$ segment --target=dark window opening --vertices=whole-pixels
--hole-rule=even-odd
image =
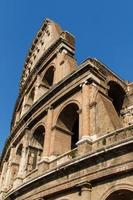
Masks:
[[[106,200],[132,200],[133,198],[133,192],[125,189],[126,190],[122,189],[124,190],[120,190],[116,191],[109,195],[109,198],[108,196]]]
[[[79,138],[79,116],[77,116],[77,118],[73,126],[72,131],[71,144],[71,149],[77,148],[76,147],[76,143],[78,142]]]
[[[42,125],[38,127],[33,134],[33,136],[31,140],[29,148],[28,161],[28,171],[31,171],[36,168],[37,163],[41,158],[41,157],[43,150],[45,135],[45,130],[44,125],[43,127]]]
[[[21,144],[20,144],[17,150],[16,155],[21,156],[22,152],[23,145]]]
[[[44,84],[48,87],[51,87],[53,85],[54,73],[54,68],[52,65],[46,72],[43,79]]]
[[[71,143],[70,145],[71,149],[76,148],[76,143],[78,142],[79,138],[79,116],[78,112],[79,108],[75,103],[70,103],[72,104],[67,105],[62,111],[59,116],[58,120],[57,121],[57,125],[63,129],[68,131],[69,133],[70,131],[71,137]]]
[[[42,147],[43,149],[44,142],[44,138],[45,130],[43,126],[42,125],[38,127],[35,131],[33,135],[33,139],[35,142],[34,146],[35,144],[35,146],[39,146],[41,150]]]
[[[110,81],[108,85],[109,85],[108,95],[112,100],[112,102],[116,111],[118,114],[119,116],[120,114],[120,112],[123,106],[125,95],[125,93],[122,87],[118,84],[113,81]]]

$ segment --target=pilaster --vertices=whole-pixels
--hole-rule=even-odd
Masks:
[[[43,152],[43,157],[46,158],[50,156],[50,151],[52,147],[51,145],[52,139],[52,128],[53,114],[53,108],[51,107],[48,108],[47,118],[46,129],[45,136],[44,140],[45,140]]]
[[[5,179],[3,185],[3,190],[6,191],[12,186],[13,182],[12,177],[13,179],[12,174],[12,164],[14,157],[14,153],[15,149],[12,145],[10,152],[9,160],[8,163],[7,167],[7,171],[5,175]]]
[[[80,183],[78,186],[80,190],[80,192],[81,200],[91,200],[91,193],[92,187],[90,183],[86,181],[87,182]]]
[[[90,92],[90,86],[86,80],[81,86],[82,88],[82,127],[81,132],[80,139],[77,143],[78,148],[78,152],[79,154],[83,154],[91,150],[92,142],[90,136],[90,112],[89,108]]]
[[[82,85],[82,137],[85,136],[91,135],[90,134],[90,120],[89,105],[90,89],[90,87],[88,83],[87,82],[86,80]]]
[[[1,172],[0,183],[0,194],[1,200],[3,195],[5,188],[4,187],[4,183],[6,175],[7,169],[7,161],[3,161],[2,174]]]
[[[56,66],[55,76],[54,83],[58,83],[60,81],[65,77],[71,73],[75,70],[76,70],[76,61],[73,55],[74,55],[74,50],[67,46],[64,47],[66,48],[59,49],[57,50],[55,62]]]

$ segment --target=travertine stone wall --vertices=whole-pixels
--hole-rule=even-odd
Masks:
[[[75,47],[74,38],[71,34],[62,30],[57,24],[50,20],[46,19],[33,43],[28,55],[24,68],[21,81],[20,93],[15,106],[11,128],[11,133],[4,148],[1,158],[0,181],[0,200],[24,200],[44,199],[51,200],[112,200],[109,195],[118,190],[122,191],[122,194],[129,195],[129,200],[133,190],[133,180],[132,171],[133,167],[132,158],[133,120],[133,84],[122,80],[98,60],[90,58],[83,62],[78,68],[74,54]]]

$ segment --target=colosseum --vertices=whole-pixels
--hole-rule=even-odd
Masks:
[[[133,200],[133,83],[123,80],[100,61],[94,58],[85,59],[78,67],[75,57],[75,39],[73,35],[67,31],[63,31],[59,25],[51,20],[46,19],[37,34],[28,53],[24,66],[20,83],[19,93],[14,110],[11,125],[11,131],[1,154],[0,169],[0,199],[3,200]]]

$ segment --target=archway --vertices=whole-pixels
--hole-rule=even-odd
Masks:
[[[121,86],[117,83],[113,81],[110,81],[108,84],[109,88],[108,92],[108,96],[112,99],[112,102],[116,111],[118,115],[119,116],[120,116],[120,112],[123,106],[125,96],[125,92]]]
[[[42,81],[47,88],[49,88],[53,85],[54,75],[54,66],[50,66],[52,67],[49,67],[44,75],[43,79],[42,80]]]
[[[57,126],[61,128],[63,132],[67,131],[70,134],[71,138],[70,140],[69,140],[71,144],[69,145],[71,149],[74,149],[76,146],[77,141],[78,143],[79,137],[79,116],[78,112],[79,108],[77,104],[73,103],[71,103],[67,105],[61,112],[58,118],[57,122]]]
[[[44,144],[45,134],[45,129],[43,125],[40,125],[34,132],[30,142],[29,148],[28,159],[28,171],[30,171],[36,168],[37,163],[41,158]]]
[[[110,194],[106,199],[107,200],[133,200],[133,192],[129,190],[125,189],[120,189],[122,190],[118,190]]]

